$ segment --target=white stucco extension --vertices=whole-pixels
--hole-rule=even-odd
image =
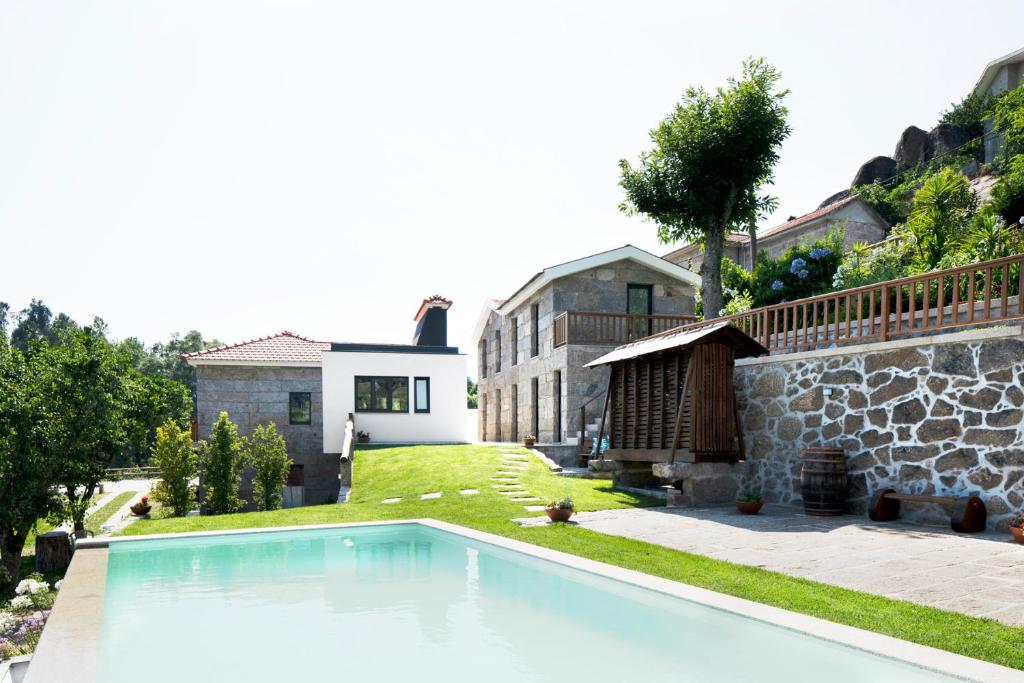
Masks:
[[[466,388],[467,366],[465,354],[451,353],[376,351],[325,351],[322,362],[323,400],[323,436],[325,453],[341,453],[346,420],[349,412],[355,415],[356,429],[370,433],[372,442],[412,442],[416,443],[463,442],[468,440],[466,421]],[[408,376],[410,401],[407,413],[355,412],[355,376]],[[415,377],[428,377],[430,381],[430,413],[414,413],[414,381]]]

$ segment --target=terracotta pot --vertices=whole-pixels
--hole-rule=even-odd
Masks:
[[[757,514],[763,506],[763,501],[745,501],[737,500],[735,503],[737,510],[742,513],[750,515]]]
[[[138,516],[142,516],[147,514],[150,512],[152,505],[138,503],[131,506],[130,509],[132,513]]]
[[[527,448],[533,448],[535,444],[535,438],[531,438],[527,437],[529,438],[524,438],[524,446]]]
[[[547,515],[552,522],[567,522],[574,513],[574,509],[553,508],[549,507],[545,509]]]
[[[1014,539],[1018,543],[1024,543],[1024,529],[1017,527],[1008,527]]]

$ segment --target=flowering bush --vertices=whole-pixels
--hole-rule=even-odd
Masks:
[[[842,259],[844,232],[841,228],[835,228],[826,237],[811,244],[801,244],[790,247],[776,260],[763,251],[759,254],[752,278],[751,292],[754,307],[780,303],[785,300],[795,300],[827,292],[832,289],[834,276]]]
[[[37,644],[54,598],[54,591],[40,574],[35,574],[20,582],[16,588],[17,595],[10,601],[6,609],[0,609],[0,660],[33,652]],[[59,581],[54,585],[54,589],[59,588]]]
[[[48,591],[50,587],[48,583],[34,578],[27,578],[19,582],[15,590],[16,595],[34,595]]]
[[[10,601],[10,608],[16,611],[21,611],[33,608],[33,603],[30,596],[26,595],[18,595]]]

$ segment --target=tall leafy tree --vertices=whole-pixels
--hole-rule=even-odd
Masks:
[[[253,471],[253,493],[258,510],[272,510],[280,508],[283,501],[282,490],[286,483],[292,462],[288,456],[285,439],[277,433],[275,425],[272,421],[269,425],[258,425],[251,435],[244,441],[245,462]]]
[[[239,491],[244,461],[236,425],[230,421],[227,412],[221,412],[218,420],[212,427],[209,439],[200,444],[200,465],[203,485],[206,493],[204,502],[209,514],[224,514],[238,511],[241,506]]]
[[[746,229],[763,206],[757,194],[758,188],[771,183],[781,144],[790,133],[784,99],[788,92],[777,88],[781,73],[761,58],[745,61],[740,79],[730,78],[726,86],[710,93],[699,87],[690,87],[675,108],[650,134],[654,148],[641,154],[637,168],[625,160],[620,160],[620,183],[627,196],[619,208],[628,213],[640,213],[657,223],[659,239],[666,244],[685,239],[703,244],[705,254],[701,269],[703,303],[706,317],[715,317],[723,306],[721,264],[726,234],[735,229]]]

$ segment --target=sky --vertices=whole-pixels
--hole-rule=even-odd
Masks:
[[[199,0],[5,0],[0,6],[0,298],[19,311],[34,297],[84,323],[100,315],[116,338],[135,336],[149,344],[192,329],[230,343],[286,330],[321,340],[409,343],[419,302],[433,293],[452,298],[448,337],[472,356],[470,333],[486,298],[505,298],[541,268],[629,243],[662,255],[653,224],[619,212],[618,161],[649,148],[648,133],[690,86],[718,87],[750,56],[763,56],[782,71],[793,132],[782,148],[773,189],[780,207],[761,227],[813,210],[827,196],[848,186],[860,164],[875,155],[892,153],[901,130],[912,124],[930,129],[944,109],[970,91],[986,63],[1024,45],[1024,2],[977,3],[876,1],[870,2],[538,2]]]

